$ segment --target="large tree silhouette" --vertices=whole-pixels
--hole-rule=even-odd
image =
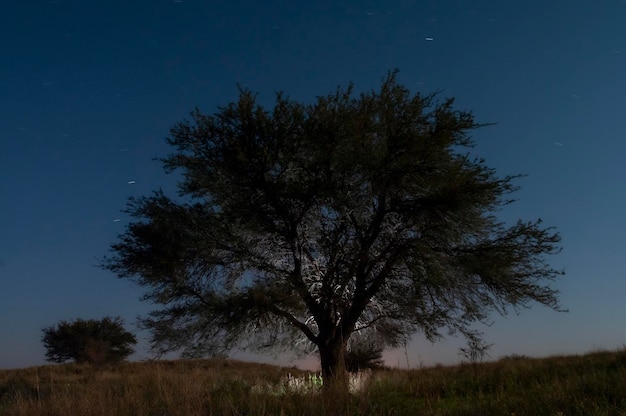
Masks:
[[[548,282],[562,273],[549,267],[545,256],[559,252],[559,236],[553,229],[541,227],[540,220],[505,224],[494,216],[516,190],[515,176],[500,177],[480,159],[470,155],[473,142],[468,134],[479,126],[470,112],[454,110],[452,99],[438,101],[438,96],[413,94],[397,82],[395,71],[383,79],[380,89],[355,96],[351,87],[315,99],[311,105],[295,102],[278,93],[273,109],[264,109],[250,91],[242,90],[238,99],[210,115],[192,112],[192,119],[173,126],[168,142],[176,150],[162,160],[166,171],[182,173],[178,197],[167,197],[162,191],[129,201],[128,212],[135,218],[112,248],[113,256],[105,259],[104,267],[147,288],[146,299],[160,306],[142,321],[152,332],[153,347],[159,351],[182,350],[189,355],[206,355],[239,347],[309,349],[319,352],[323,378],[345,377],[344,356],[349,338],[356,331],[375,334],[386,346],[400,345],[418,331],[433,341],[445,329],[472,335],[470,325],[511,307],[517,309],[536,302],[558,310],[557,293]]]

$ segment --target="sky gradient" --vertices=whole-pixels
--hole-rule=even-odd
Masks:
[[[456,108],[473,111],[478,122],[497,123],[475,131],[476,152],[502,175],[528,173],[519,183],[518,201],[499,214],[506,220],[543,218],[545,225],[556,226],[562,236],[563,252],[550,262],[567,275],[555,283],[567,313],[558,313],[539,306],[503,317],[494,316],[491,327],[478,327],[492,345],[491,358],[512,354],[540,356],[619,348],[626,344],[626,279],[626,162],[626,0],[590,0],[506,2],[495,0],[461,1],[240,1],[161,0],[141,1],[7,1],[0,18],[0,369],[44,364],[41,328],[66,320],[121,316],[134,333],[136,316],[150,310],[150,305],[140,302],[141,289],[96,266],[129,221],[122,211],[129,196],[145,195],[161,187],[172,195],[176,184],[155,159],[171,152],[164,140],[171,126],[187,117],[195,107],[208,114],[238,97],[237,83],[259,93],[259,102],[271,105],[277,90],[305,103],[354,81],[356,92],[377,88],[388,70],[400,69],[398,80],[412,91],[456,98]],[[449,338],[433,346],[418,334],[406,350],[387,353],[389,363],[403,367],[458,362],[463,339]],[[134,359],[148,358],[143,341]]]

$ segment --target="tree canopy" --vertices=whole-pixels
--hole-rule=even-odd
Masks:
[[[109,363],[114,363],[122,361],[135,351],[131,347],[137,343],[136,337],[131,333],[125,330],[121,318],[114,318],[106,317],[101,320],[88,320],[78,319],[72,322],[62,321],[56,326],[51,326],[43,329],[43,334],[42,340],[46,349],[46,360],[61,363],[71,360],[78,363],[102,364]]]
[[[264,108],[251,91],[241,90],[238,99],[209,116],[194,110],[191,120],[175,124],[167,141],[175,150],[162,160],[166,171],[182,173],[178,198],[159,192],[130,200],[126,211],[134,218],[112,248],[113,256],[106,258],[102,266],[147,288],[145,299],[160,306],[142,321],[151,332],[153,347],[159,352],[182,350],[189,355],[213,354],[236,347],[272,348],[281,347],[319,352],[324,377],[340,377],[348,340],[354,332],[376,336],[386,346],[401,345],[417,332],[434,341],[445,330],[469,334],[474,323],[486,320],[493,313],[522,308],[534,302],[559,310],[557,292],[548,283],[562,273],[550,267],[545,256],[559,252],[559,233],[535,220],[507,224],[495,217],[499,209],[511,202],[517,176],[500,176],[481,159],[473,156],[471,132],[480,126],[471,112],[456,110],[452,99],[439,100],[439,96],[414,94],[397,82],[395,71],[383,79],[380,89],[356,95],[351,86],[317,98],[310,104],[295,102],[278,92],[273,109]]]

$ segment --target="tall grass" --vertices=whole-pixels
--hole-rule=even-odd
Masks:
[[[361,389],[347,396],[322,398],[318,388],[289,388],[289,379],[308,380],[308,373],[297,369],[225,360],[188,360],[123,364],[118,366],[95,369],[84,365],[59,365],[0,371],[0,415],[87,415],[163,416],[168,415],[300,415],[304,416],[343,415],[517,415],[626,415],[626,350],[611,352],[595,352],[580,356],[554,357],[539,359],[512,357],[494,362],[425,368],[417,370],[386,369],[375,372]]]

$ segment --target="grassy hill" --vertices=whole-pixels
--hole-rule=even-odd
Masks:
[[[134,363],[96,369],[81,365],[55,365],[0,371],[0,415],[86,415],[126,415],[130,416],[197,415],[416,415],[533,415],[626,415],[626,349],[612,352],[595,352],[580,356],[567,356],[536,359],[513,356],[494,362],[435,367],[411,370],[385,369],[373,373],[344,400],[330,401],[321,399],[318,378],[309,378],[309,373],[298,369],[229,360],[187,360]]]

